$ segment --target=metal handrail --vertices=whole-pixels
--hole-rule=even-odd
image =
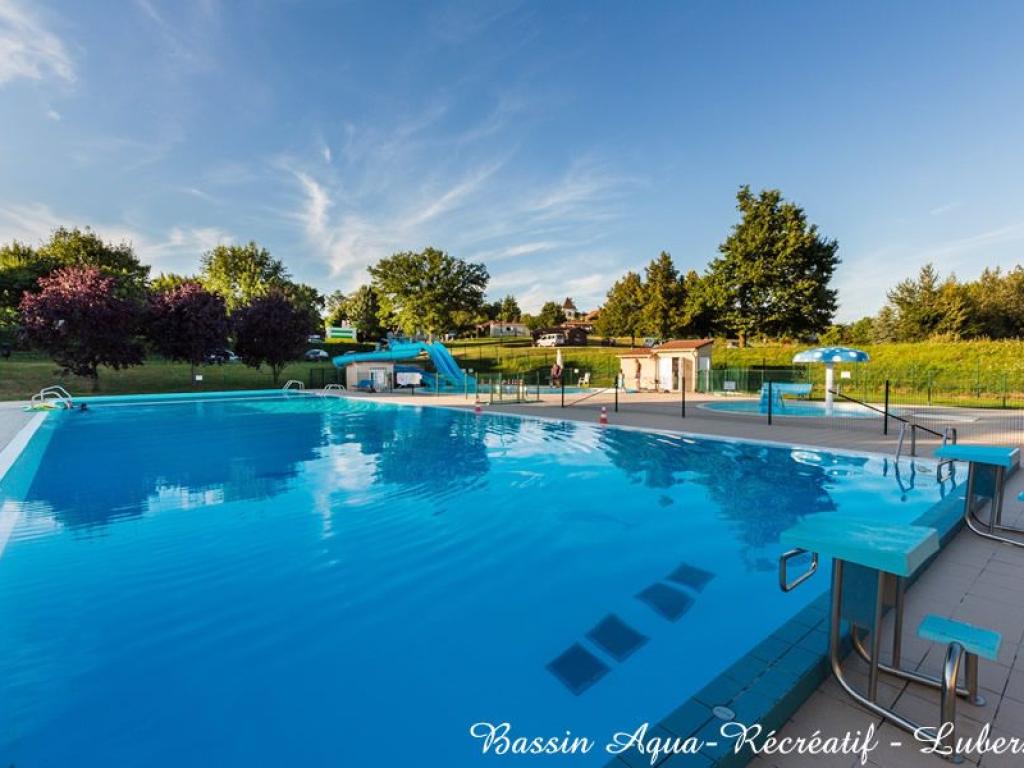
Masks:
[[[913,426],[938,438],[942,438],[943,434],[932,429],[915,423],[890,411],[884,410],[853,397],[848,396],[837,390],[829,390],[833,395],[862,406],[883,415],[888,415],[888,417]]]
[[[947,480],[952,479],[954,471],[954,459],[945,459],[939,461],[936,467],[936,478],[937,482],[942,483]],[[947,425],[944,430],[942,441],[942,445],[957,444],[958,436],[957,428]],[[943,466],[947,466],[948,472],[944,479],[942,475]]]
[[[73,409],[73,398],[62,386],[56,385],[52,385],[42,389],[31,398],[31,405],[40,405],[44,404],[49,400],[55,400],[61,403],[65,409]]]
[[[781,590],[788,593],[812,577],[817,570],[819,565],[819,556],[817,552],[812,553],[811,563],[809,569],[791,582],[788,581],[788,574],[787,567],[788,561],[794,557],[807,553],[807,550],[800,548],[796,548],[787,551],[780,556],[779,561],[779,585]]]
[[[292,379],[287,381],[283,386],[282,389],[285,390],[295,389],[300,390],[305,390],[305,386],[304,382],[297,380]]]

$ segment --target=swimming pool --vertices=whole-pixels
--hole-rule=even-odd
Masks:
[[[858,513],[911,521],[940,499],[934,480],[906,488],[880,458],[452,410],[379,404],[360,399],[276,395],[93,401],[87,412],[50,412],[0,487],[9,537],[0,559],[0,764],[92,766],[273,765],[486,766],[493,761],[467,733],[472,723],[509,721],[521,735],[582,734],[598,738],[659,719],[825,591],[827,579],[816,579],[787,596],[775,585],[779,533],[804,515]],[[597,750],[571,765],[602,765],[609,757]]]
[[[824,402],[807,401],[786,399],[783,407],[773,409],[773,416],[812,417],[828,417]],[[718,402],[704,403],[700,407],[710,410],[746,414],[754,414],[766,416],[767,412],[763,410],[758,400],[750,399],[746,400],[726,400]],[[846,418],[881,418],[881,414],[860,406],[844,403],[834,403],[832,416]]]

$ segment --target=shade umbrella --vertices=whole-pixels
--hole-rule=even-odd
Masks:
[[[556,350],[556,363],[560,369],[564,369],[562,350],[560,348]]]
[[[834,363],[853,363],[866,362],[870,360],[868,353],[858,349],[846,347],[818,347],[797,353],[793,358],[794,363],[823,363],[825,367],[825,399],[826,415],[831,416],[833,412],[833,397]]]

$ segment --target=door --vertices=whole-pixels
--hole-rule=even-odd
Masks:
[[[657,389],[662,390],[668,390],[672,389],[673,379],[673,366],[674,358],[668,357],[658,359]]]

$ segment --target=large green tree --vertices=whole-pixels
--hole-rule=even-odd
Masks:
[[[380,318],[380,304],[375,290],[370,285],[363,285],[349,295],[328,317],[328,325],[340,325],[346,321],[352,324],[357,329],[360,340],[375,340],[380,338],[384,335],[385,329]]]
[[[453,329],[456,313],[475,313],[480,310],[489,275],[484,265],[466,262],[437,249],[429,247],[420,252],[399,252],[368,268],[380,305],[380,316],[382,321],[390,319],[406,333],[421,331],[432,336]]]
[[[670,254],[663,250],[658,257],[650,262],[645,270],[644,293],[644,304],[641,312],[640,331],[662,339],[671,339],[682,329],[684,308],[684,297],[682,284]]]
[[[268,250],[251,241],[244,245],[219,245],[201,256],[200,280],[207,289],[223,297],[229,312],[251,303],[253,299],[267,295],[272,289],[279,288],[291,278],[282,261],[272,257]]]
[[[114,278],[116,287],[120,295],[140,301],[144,298],[149,267],[140,263],[130,244],[122,242],[118,244],[106,242],[89,229],[59,227],[37,248],[15,241],[0,247],[0,326],[11,326],[16,320],[16,313],[24,292],[37,293],[40,289],[39,279],[50,275],[61,267],[95,267],[102,275]]]
[[[547,301],[542,306],[539,312],[535,315],[528,318],[527,323],[531,330],[560,326],[565,322],[566,318],[561,304],[555,301]]]
[[[636,337],[640,331],[644,301],[644,288],[641,276],[635,272],[630,271],[616,282],[609,291],[598,317],[597,330],[604,337],[629,336],[634,346]]]
[[[784,200],[779,190],[764,190],[755,196],[748,186],[742,186],[737,195],[737,206],[742,218],[719,248],[720,254],[710,265],[709,275],[718,285],[725,299],[723,318],[725,325],[738,335],[743,345],[751,336],[799,337],[820,332],[828,327],[837,308],[837,292],[829,286],[838,261],[838,242],[820,236],[816,225],[809,224],[802,208]]]
[[[113,277],[120,293],[142,300],[145,294],[150,267],[140,262],[129,242],[114,243],[105,241],[88,227],[83,229],[59,227],[54,231],[49,240],[43,243],[36,251],[37,257],[44,262],[55,264],[59,266],[96,267],[102,275]]]

